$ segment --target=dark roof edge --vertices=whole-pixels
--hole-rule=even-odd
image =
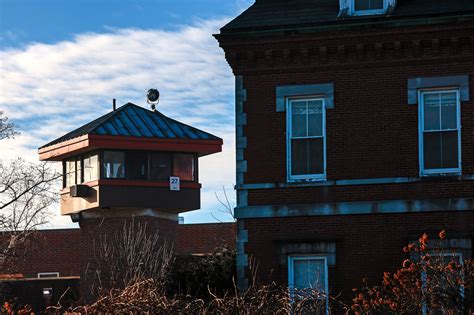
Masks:
[[[407,17],[389,16],[385,16],[383,20],[379,18],[370,20],[364,19],[365,20],[348,18],[335,21],[321,23],[314,25],[306,25],[269,28],[259,27],[261,28],[238,29],[231,31],[226,31],[219,34],[212,34],[217,39],[235,37],[245,37],[285,35],[289,33],[296,33],[300,34],[313,33],[324,31],[335,31],[352,30],[360,28],[377,27],[395,27],[406,26],[433,25],[454,22],[474,21],[474,10],[433,16],[413,16]]]

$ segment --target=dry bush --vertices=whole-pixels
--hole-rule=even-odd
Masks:
[[[207,300],[183,296],[167,297],[162,286],[151,279],[147,279],[128,286],[122,290],[113,290],[92,304],[71,309],[65,313],[74,314],[99,313],[104,314],[126,313],[133,314],[149,313],[154,314],[286,314],[290,313],[297,314],[325,314],[324,297],[316,291],[306,290],[294,293],[301,298],[291,297],[287,289],[279,287],[273,284],[265,286],[255,286],[240,294],[236,292],[226,294],[219,297],[208,291],[211,299]],[[57,308],[50,308],[49,313],[63,313]]]
[[[230,248],[225,244],[215,248],[213,252],[209,255],[198,256],[194,255],[177,255],[172,265],[169,273],[166,287],[168,294],[190,295],[196,297],[205,298],[209,296],[208,289],[216,294],[221,295],[227,291],[232,290],[234,285],[233,280],[235,278],[236,270],[235,266],[236,262],[235,250]]]
[[[152,279],[158,285],[163,285],[166,281],[170,266],[173,261],[173,253],[172,249],[165,241],[161,239],[157,230],[152,231],[146,223],[135,222],[133,220],[124,222],[122,230],[118,230],[112,235],[108,237],[104,234],[94,241],[93,262],[91,268],[95,271],[91,273],[86,273],[88,277],[93,277],[89,283],[92,295],[98,296],[102,295],[106,292],[123,289],[128,286],[138,283],[144,279]]]

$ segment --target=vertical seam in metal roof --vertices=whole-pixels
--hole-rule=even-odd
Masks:
[[[182,135],[179,134],[176,129],[173,125],[177,125],[176,123],[172,124],[168,121],[169,119],[164,115],[160,112],[156,112],[157,114],[161,116],[162,120],[175,134],[177,138],[182,138]],[[184,132],[181,133],[185,134]]]
[[[154,112],[151,116],[158,126],[163,132],[167,137],[176,138],[177,138],[172,129],[166,122],[163,118],[162,120],[160,113],[157,111],[158,112]]]
[[[133,111],[136,116],[136,119],[140,121],[141,121],[141,125],[145,128],[142,128],[148,132],[150,136],[147,137],[154,137],[155,135],[153,131],[153,128],[150,128],[150,127],[143,118],[140,114],[140,110],[143,110],[144,109],[137,109],[136,106],[132,106],[131,105],[130,110]]]
[[[138,108],[134,108],[135,111],[139,117],[143,120],[145,125],[149,128],[153,135],[154,135],[164,139],[165,135],[161,130],[161,128],[149,117],[150,113],[146,112],[145,113],[146,109]],[[151,124],[153,125],[151,127],[150,123]]]
[[[132,135],[137,136],[144,136],[142,132],[140,131],[127,113],[126,111],[123,111],[120,118],[124,120],[126,123],[126,119],[127,119],[131,122],[126,124],[125,124],[129,130],[132,130]],[[135,128],[136,132],[133,132],[132,127]],[[138,135],[135,134],[138,133]],[[129,127],[131,128],[128,128]]]
[[[114,119],[119,127],[120,127],[119,129],[122,134],[124,130],[127,134],[127,136],[133,136],[133,132],[131,132],[131,131],[117,114],[115,117],[114,115]]]

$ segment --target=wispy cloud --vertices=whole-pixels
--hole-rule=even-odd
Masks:
[[[164,114],[212,133],[224,139],[224,152],[202,159],[200,174],[203,185],[202,209],[207,211],[219,207],[214,195],[214,191],[221,191],[223,184],[230,190],[234,181],[233,76],[217,43],[212,36],[227,20],[197,21],[174,31],[131,29],[112,30],[106,33],[90,33],[77,35],[73,40],[50,44],[35,43],[21,49],[9,49],[0,51],[1,70],[0,93],[0,108],[21,127],[22,135],[13,141],[1,141],[0,146],[0,158],[7,159],[20,155],[36,161],[36,148],[45,143],[111,110],[112,98],[116,98],[119,104],[130,102],[146,107],[145,93],[148,88],[157,87],[161,94],[159,108]],[[212,220],[211,216],[191,214],[190,220]]]

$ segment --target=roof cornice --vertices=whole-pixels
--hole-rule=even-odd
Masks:
[[[474,11],[469,11],[439,15],[402,17],[394,16],[386,16],[373,18],[361,17],[349,17],[335,21],[320,23],[312,25],[298,25],[300,26],[291,25],[268,28],[253,28],[222,32],[218,34],[213,35],[216,39],[220,41],[227,38],[244,37],[279,36],[294,34],[305,34],[326,32],[335,31],[355,30],[371,28],[390,28],[408,26],[431,25],[470,21],[474,21]]]
[[[221,152],[223,142],[221,139],[217,140],[195,139],[167,139],[140,137],[124,136],[111,136],[87,134],[80,137],[69,140],[49,146],[41,148],[38,151],[40,160],[53,161],[60,161],[72,156],[99,149],[143,150],[150,151],[163,151],[186,152],[197,153],[202,156],[214,153]]]

